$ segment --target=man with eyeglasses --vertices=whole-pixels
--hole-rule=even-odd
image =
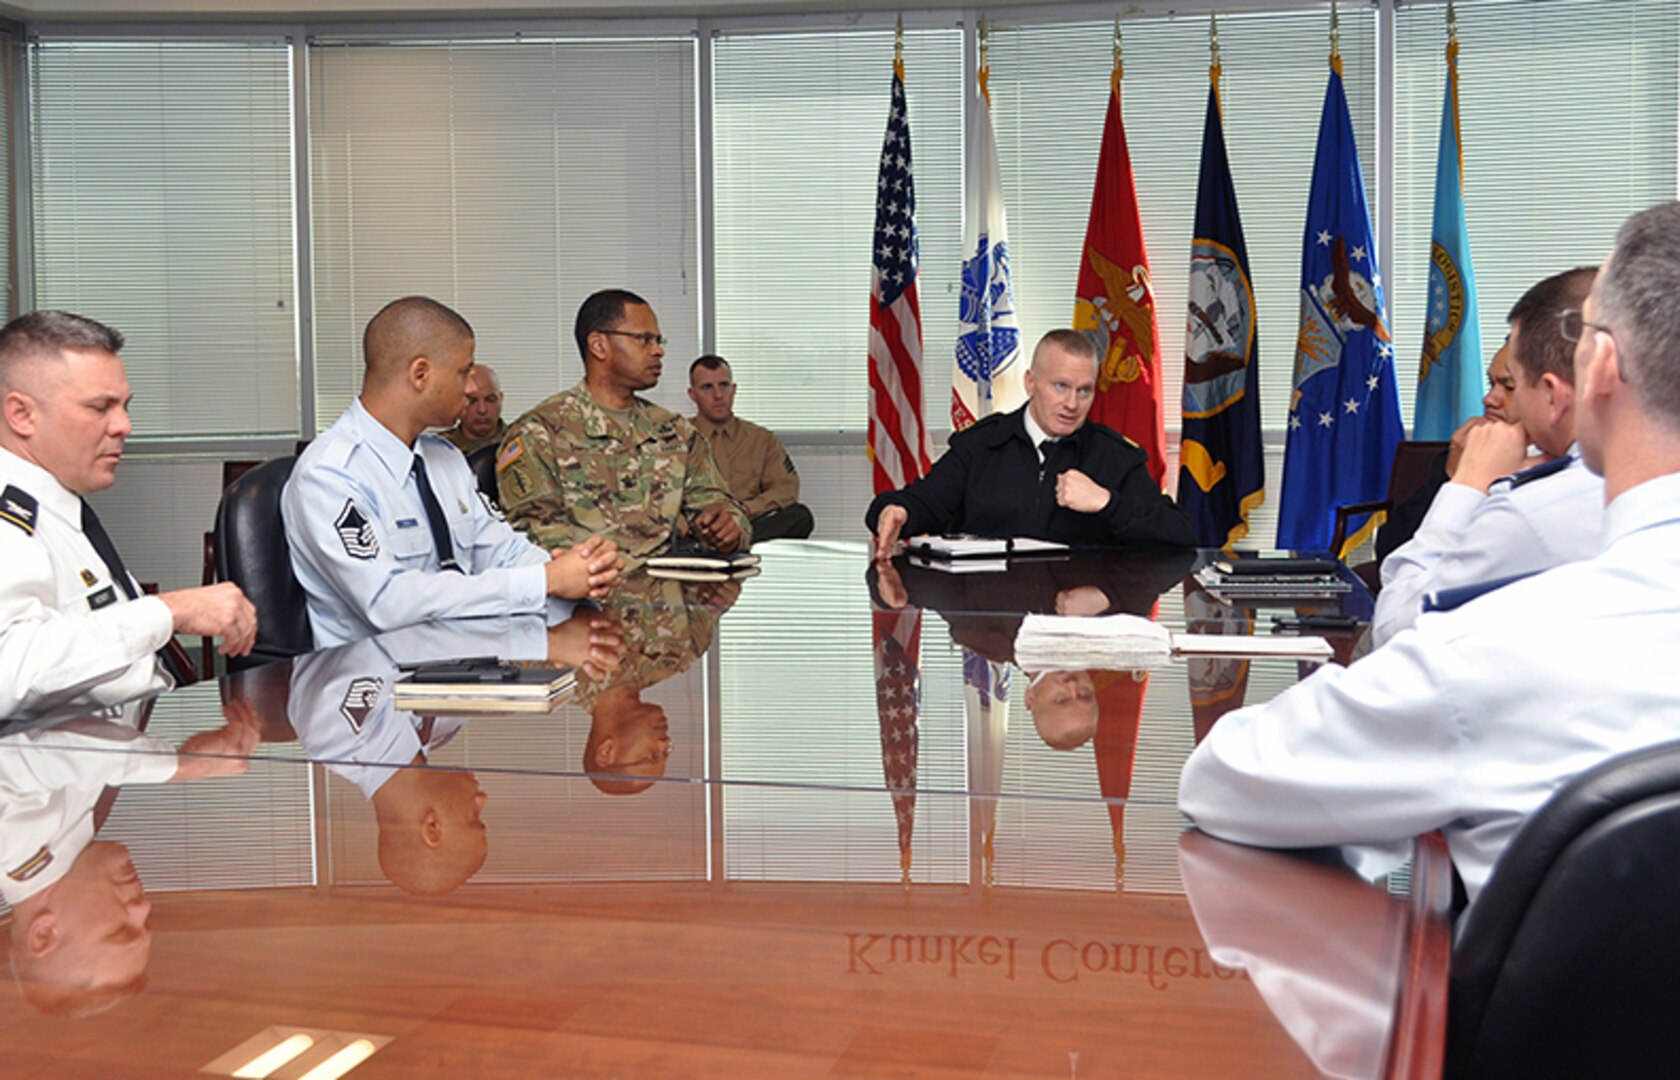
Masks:
[[[641,297],[625,290],[609,289],[592,294],[579,308],[573,331],[584,362],[584,379],[541,403],[510,425],[497,459],[498,489],[508,521],[540,544],[555,547],[596,533],[611,537],[632,567],[683,538],[724,553],[746,549],[752,536],[746,513],[730,495],[704,438],[688,420],[638,395],[658,384],[666,343],[652,308]]]
[[[1513,386],[1505,401],[1508,422],[1486,419],[1465,433],[1465,448],[1450,480],[1438,492],[1412,540],[1396,549],[1381,565],[1382,582],[1371,633],[1373,646],[1383,644],[1417,619],[1426,596],[1448,590],[1462,601],[1482,586],[1496,587],[1517,577],[1596,555],[1603,502],[1603,482],[1588,471],[1576,448],[1575,391],[1572,358],[1579,331],[1579,308],[1591,288],[1597,268],[1585,267],[1553,275],[1529,289],[1510,311],[1509,363]]]
[[[1680,730],[1680,695],[1675,694],[1674,657],[1680,654],[1680,203],[1668,203],[1630,217],[1581,308],[1565,328],[1580,337],[1573,354],[1574,412],[1580,457],[1604,482],[1600,553],[1483,595],[1455,610],[1427,613],[1388,644],[1348,667],[1327,666],[1270,702],[1225,714],[1187,761],[1179,786],[1179,806],[1202,830],[1236,842],[1281,847],[1400,841],[1440,828],[1473,906],[1515,832],[1564,781],[1615,756],[1675,739]]]
[[[1187,516],[1148,476],[1146,451],[1105,425],[1086,423],[1095,394],[1098,358],[1089,339],[1074,330],[1052,330],[1039,341],[1024,380],[1029,402],[1014,412],[989,416],[951,438],[948,450],[925,476],[900,490],[876,496],[864,521],[875,538],[876,559],[890,558],[900,537],[930,533],[959,533],[1002,538],[1030,537],[1085,547],[1146,545],[1193,547],[1196,539]]]

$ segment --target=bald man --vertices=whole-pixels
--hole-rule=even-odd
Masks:
[[[615,585],[621,564],[615,545],[597,536],[568,549],[543,550],[509,527],[479,493],[473,473],[461,453],[440,437],[421,433],[459,417],[475,356],[471,325],[451,309],[426,297],[407,297],[389,303],[367,325],[363,342],[365,368],[361,396],[302,454],[285,489],[282,506],[293,569],[306,594],[315,644],[323,648],[431,619],[544,612],[547,598],[601,598]]]
[[[500,444],[508,426],[502,418],[503,396],[498,376],[493,369],[483,364],[475,363],[469,372],[465,392],[465,407],[455,425],[440,434],[468,456],[485,446]]]

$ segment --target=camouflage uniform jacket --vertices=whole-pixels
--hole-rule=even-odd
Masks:
[[[748,517],[728,493],[704,439],[687,419],[635,396],[624,422],[598,407],[584,382],[551,397],[511,424],[497,460],[498,486],[506,519],[543,548],[567,547],[599,532],[614,540],[632,567],[688,531],[687,519],[713,507],[727,508],[741,530],[743,548],[751,539]]]
[[[505,421],[498,419],[496,429],[493,434],[478,439],[467,435],[461,422],[446,430],[438,433],[445,439],[462,451],[463,455],[469,455],[488,445],[499,445],[505,435],[508,426]]]

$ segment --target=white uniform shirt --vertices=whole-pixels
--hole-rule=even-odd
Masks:
[[[431,619],[544,612],[546,597],[545,564],[550,557],[489,509],[461,452],[439,436],[421,434],[412,449],[370,415],[358,400],[302,454],[285,489],[281,505],[293,569],[304,590],[316,648],[327,647]],[[448,524],[457,560],[466,573],[443,570],[411,468],[416,454],[424,460],[430,482]]]
[[[1391,553],[1381,566],[1382,588],[1378,595],[1371,633],[1372,644],[1380,646],[1417,620],[1425,595],[1438,590],[1473,585],[1544,570],[1594,556],[1600,549],[1604,494],[1603,480],[1590,472],[1572,445],[1567,466],[1554,473],[1527,480],[1524,473],[1497,481],[1486,495],[1468,486],[1449,482],[1441,487],[1414,538]]]
[[[1565,780],[1617,754],[1680,738],[1680,704],[1673,669],[1680,652],[1680,474],[1671,474],[1624,492],[1605,512],[1603,554],[1504,587],[1453,611],[1427,613],[1394,640],[1348,668],[1327,667],[1268,703],[1224,716],[1186,763],[1180,780],[1180,809],[1207,832],[1242,843],[1284,847],[1398,841],[1441,828],[1472,901],[1515,831]]]
[[[0,448],[0,596],[0,716],[18,718],[74,702],[102,707],[157,693],[172,684],[154,655],[173,633],[173,617],[164,602],[152,596],[130,600],[81,529],[81,497],[63,487],[48,471]]]
[[[122,724],[92,719],[0,738],[0,875],[0,894],[13,906],[62,879],[94,836],[93,811],[104,787],[135,783],[161,783],[171,779],[179,763],[174,748]]]
[[[287,714],[306,757],[347,778],[369,798],[400,768],[449,741],[466,721],[462,716],[437,717],[429,730],[430,740],[423,745],[419,735],[424,725],[418,714],[393,708],[392,689],[399,672],[397,664],[493,655],[503,659],[547,659],[546,621],[537,615],[421,624],[293,660]]]

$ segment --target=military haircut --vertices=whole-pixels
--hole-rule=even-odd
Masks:
[[[1643,408],[1666,426],[1680,431],[1680,203],[1668,202],[1633,215],[1620,227],[1614,252],[1597,285],[1596,321],[1611,328],[1623,377],[1631,384]]]
[[[1057,329],[1048,332],[1042,336],[1034,349],[1032,360],[1036,361],[1039,351],[1047,345],[1054,345],[1074,355],[1091,360],[1094,364],[1098,362],[1099,356],[1095,343],[1084,333],[1070,329]]]
[[[97,350],[118,354],[125,344],[124,336],[115,329],[93,320],[64,311],[48,310],[21,315],[0,328],[0,393],[14,389],[18,372],[29,362],[40,359],[56,359],[65,351]]]
[[[729,367],[729,362],[722,357],[714,354],[704,354],[691,363],[689,370],[689,379],[692,384],[696,371],[702,369],[713,371]]]
[[[380,380],[394,378],[404,371],[412,360],[420,356],[434,357],[475,338],[472,327],[462,316],[444,304],[424,296],[408,296],[389,302],[368,323],[363,336],[365,374]]]
[[[622,289],[608,289],[596,292],[587,298],[579,308],[574,325],[574,336],[582,358],[587,361],[589,355],[588,342],[590,334],[602,330],[615,328],[623,320],[625,307],[631,304],[649,306],[644,299],[632,292]]]
[[[1597,267],[1579,267],[1549,277],[1529,288],[1508,313],[1507,322],[1519,330],[1511,359],[1515,361],[1528,385],[1534,385],[1548,372],[1571,386],[1574,382],[1573,363],[1574,343],[1563,339],[1558,314],[1567,309],[1581,307],[1589,293],[1597,273]]]

